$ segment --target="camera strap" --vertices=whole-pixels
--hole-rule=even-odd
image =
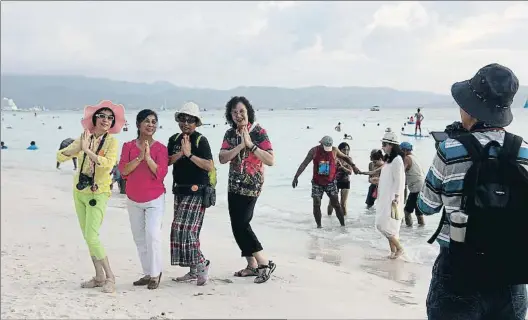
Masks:
[[[104,144],[108,133],[105,133],[102,138],[100,143],[96,151],[95,152],[96,155],[98,155],[102,148]],[[86,158],[86,153],[83,154],[83,159],[81,163],[80,169],[80,173],[82,173],[82,172]],[[95,182],[95,165],[92,174],[92,181]],[[95,140],[94,139],[94,135],[91,136],[91,141]]]

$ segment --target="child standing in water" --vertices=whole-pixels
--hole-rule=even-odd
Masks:
[[[378,149],[373,149],[370,155],[369,172],[363,172],[362,174],[368,175],[370,184],[368,191],[366,200],[367,208],[371,208],[374,204],[377,197],[377,188],[379,180],[380,173],[382,168],[384,164],[382,151]]]

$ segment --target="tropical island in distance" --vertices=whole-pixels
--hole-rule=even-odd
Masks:
[[[227,90],[181,87],[165,81],[150,83],[138,83],[80,76],[1,74],[1,97],[15,101],[19,109],[29,109],[37,106],[46,110],[72,110],[81,109],[86,105],[96,103],[102,99],[107,99],[123,104],[130,109],[150,108],[155,110],[164,109],[176,109],[186,101],[194,101],[206,109],[220,109],[232,96],[241,95],[248,97],[255,107],[267,109],[282,109],[365,108],[369,109],[374,106],[385,108],[424,107],[444,107],[454,104],[450,95],[416,91],[403,91],[381,87],[334,87],[316,86],[300,88],[292,88],[249,86],[239,87]],[[528,86],[521,86],[514,102],[514,107],[522,107],[528,96]]]

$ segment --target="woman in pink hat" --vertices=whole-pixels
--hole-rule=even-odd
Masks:
[[[84,111],[84,117],[81,123],[85,129],[82,135],[67,147],[58,151],[57,156],[57,162],[63,162],[75,157],[79,158],[81,163],[74,178],[74,190],[73,194],[75,207],[82,233],[88,247],[96,273],[91,280],[81,283],[81,288],[89,288],[102,287],[102,292],[111,293],[115,291],[115,277],[110,267],[107,256],[99,238],[99,231],[105,215],[107,204],[110,194],[111,177],[110,173],[117,160],[118,140],[111,135],[119,133],[125,122],[124,109],[122,105],[113,104],[111,101],[105,100],[94,106],[87,106]]]

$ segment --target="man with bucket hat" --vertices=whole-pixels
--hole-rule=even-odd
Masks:
[[[528,222],[528,144],[519,137],[503,130],[513,121],[511,105],[519,86],[518,79],[510,69],[498,64],[490,64],[480,69],[474,77],[468,80],[455,83],[450,90],[460,109],[462,126],[468,131],[440,143],[418,200],[418,210],[428,216],[444,209],[438,229],[428,242],[432,243],[436,239],[440,245],[440,253],[435,263],[426,304],[428,319],[465,319],[469,320],[492,319],[525,319],[527,308],[528,261],[523,253],[528,245],[526,234]]]

